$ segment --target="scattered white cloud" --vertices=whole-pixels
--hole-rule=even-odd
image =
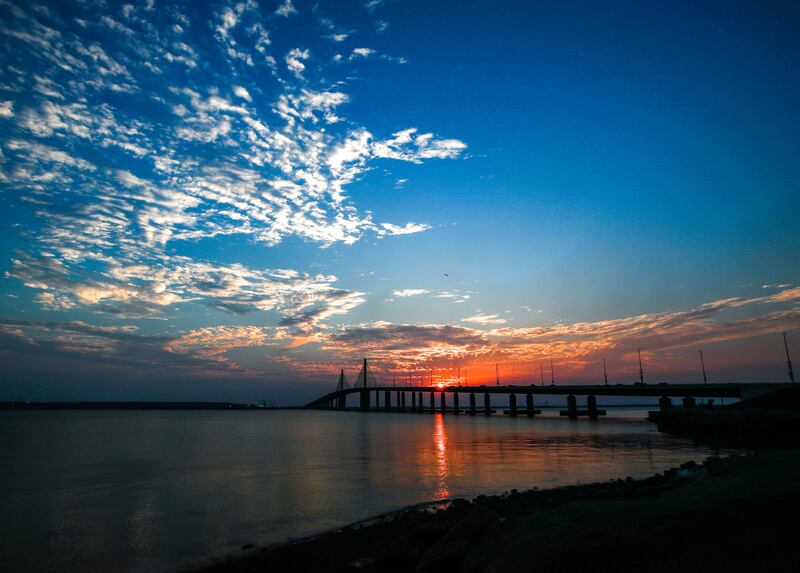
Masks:
[[[507,320],[500,318],[498,314],[478,314],[480,315],[475,315],[461,319],[463,323],[464,322],[485,325],[494,325],[505,324]]]
[[[351,60],[358,58],[367,58],[376,53],[374,49],[362,47],[358,47],[353,50],[349,58]]]
[[[400,226],[389,223],[382,223],[381,226],[386,233],[390,235],[403,235],[423,232],[431,228],[429,224],[413,223],[408,223],[404,226]]]
[[[430,293],[432,291],[425,289],[402,289],[393,291],[392,295],[400,298],[404,298],[426,294]]]
[[[346,120],[347,83],[328,76],[344,68],[313,60],[309,48],[297,47],[285,53],[286,74],[276,64],[271,37],[272,27],[285,24],[283,18],[263,18],[255,0],[216,5],[209,22],[198,22],[178,8],[162,11],[139,5],[124,6],[76,4],[68,22],[55,12],[14,7],[0,27],[0,35],[32,65],[9,75],[17,78],[0,103],[0,114],[14,135],[3,139],[0,174],[4,186],[35,218],[24,249],[15,255],[8,276],[27,286],[41,307],[54,312],[85,310],[116,320],[147,318],[176,319],[187,305],[206,313],[261,314],[275,325],[269,335],[287,337],[296,345],[331,330],[330,323],[363,303],[368,295],[339,285],[335,276],[236,264],[239,241],[267,248],[294,236],[317,246],[352,245],[366,235],[381,237],[419,233],[431,227],[423,222],[384,222],[367,210],[358,210],[347,190],[379,161],[394,160],[418,163],[430,158],[455,158],[467,147],[461,142],[407,129],[386,138]],[[190,243],[209,240],[230,241],[238,247],[221,252],[225,261],[204,260]],[[329,39],[344,43],[350,35],[330,23],[326,28]],[[292,2],[282,2],[275,12],[280,17],[298,13]],[[376,57],[372,48],[355,48],[353,57]],[[216,77],[207,76],[209,62],[214,62]]]
[[[294,6],[292,0],[284,0],[284,2],[276,9],[274,13],[279,16],[286,17],[293,15],[298,13],[298,11]]]
[[[308,49],[302,50],[298,48],[294,48],[289,51],[285,58],[286,63],[288,68],[298,79],[302,79],[305,68],[304,60],[306,60],[310,57],[310,53]]]
[[[247,89],[241,86],[234,86],[234,94],[239,97],[249,102],[252,102],[252,99]]]

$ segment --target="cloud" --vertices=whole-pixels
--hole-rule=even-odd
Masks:
[[[274,13],[279,16],[286,17],[293,15],[298,13],[298,11],[294,6],[292,0],[284,0],[284,2],[276,9]]]
[[[475,315],[461,319],[462,322],[466,322],[471,323],[485,325],[494,325],[505,324],[507,320],[500,318],[498,314],[478,314],[480,315]]]
[[[381,226],[386,233],[390,235],[403,235],[423,232],[431,228],[429,224],[413,223],[408,223],[404,226],[400,226],[389,223],[382,223]]]
[[[400,298],[404,298],[426,294],[430,293],[431,291],[424,289],[404,289],[393,291],[392,295]]]
[[[235,86],[234,91],[235,95],[249,102],[252,102],[252,99],[247,89],[241,86]]]
[[[435,298],[449,300],[455,303],[463,303],[470,299],[472,293],[466,292],[461,292],[457,290],[439,290],[417,289],[401,289],[392,291],[392,296],[399,298],[406,298],[414,296],[430,295]],[[387,299],[387,301],[391,301],[395,299]]]
[[[352,60],[359,58],[367,58],[376,53],[374,49],[362,47],[354,48],[348,59]]]
[[[800,327],[800,296],[790,289],[767,301],[760,297],[746,299],[736,298],[704,304],[689,310],[650,314],[601,321],[519,328],[502,326],[497,315],[478,315],[473,322],[490,328],[429,324],[416,325],[379,322],[349,326],[325,335],[323,347],[338,361],[355,361],[366,355],[373,357],[376,368],[393,371],[451,367],[454,361],[472,370],[474,379],[493,379],[495,363],[500,363],[509,380],[528,378],[539,362],[554,359],[562,376],[579,375],[605,358],[621,373],[636,374],[636,347],[642,347],[650,373],[663,372],[675,367],[673,362],[676,351],[778,333]],[[766,313],[761,310],[765,304],[775,306]]]
[[[210,21],[178,6],[169,9],[77,3],[64,14],[27,5],[4,6],[0,33],[11,50],[28,64],[24,70],[10,70],[0,111],[5,131],[0,176],[10,201],[30,219],[21,249],[14,255],[6,278],[26,286],[45,313],[82,313],[104,322],[159,318],[157,324],[174,329],[188,310],[218,323],[235,316],[256,315],[271,326],[258,327],[298,348],[335,329],[335,322],[366,301],[366,294],[340,285],[336,276],[273,268],[267,263],[242,264],[242,244],[264,252],[292,237],[316,247],[348,246],[367,236],[384,237],[418,233],[430,227],[425,222],[389,222],[352,201],[348,189],[380,162],[395,160],[418,163],[430,158],[456,158],[465,144],[413,129],[391,134],[373,132],[346,119],[350,99],[344,68],[311,57],[310,49],[298,46],[284,54],[285,69],[279,69],[270,34],[287,22],[282,18],[264,18],[257,3],[250,0],[213,6]],[[205,259],[206,245],[219,244],[219,260]],[[297,13],[291,1],[278,6],[277,17]],[[348,33],[330,27],[333,41],[344,41]],[[375,56],[373,49],[356,48],[357,57]],[[39,330],[64,334],[64,329],[51,326]],[[307,31],[312,39],[320,34],[315,25]]]
[[[432,133],[417,134],[417,128],[410,128],[394,134],[393,138],[374,143],[373,152],[376,157],[393,159],[418,163],[426,159],[452,159],[458,157],[467,147],[465,143],[455,139],[436,139]]]
[[[289,51],[285,57],[285,61],[289,70],[294,74],[297,79],[302,79],[305,68],[304,60],[310,59],[310,53],[308,49],[302,50],[298,48],[294,48]]]
[[[455,303],[463,303],[470,299],[472,293],[468,292],[463,292],[456,290],[442,290],[436,292],[435,297],[438,298],[451,300]]]
[[[323,320],[348,312],[365,301],[363,293],[335,288],[336,276],[311,275],[288,269],[254,270],[239,264],[223,265],[191,261],[185,258],[166,260],[158,265],[130,265],[108,264],[102,273],[88,278],[74,272],[69,267],[53,257],[42,257],[37,259],[15,259],[9,276],[19,279],[28,287],[41,291],[40,303],[51,309],[63,309],[81,305],[103,314],[128,318],[162,316],[168,307],[181,303],[200,302],[228,313],[243,315],[258,311],[276,311],[283,316],[282,323],[302,331],[318,328]]]
[[[262,347],[273,343],[274,337],[268,328],[253,326],[216,326],[196,329],[167,342],[163,347],[170,352],[190,355],[208,359],[224,361],[223,355],[233,348],[252,347]]]
[[[0,356],[10,354],[35,361],[35,367],[47,367],[61,377],[77,368],[86,374],[86,367],[97,375],[98,369],[104,368],[105,372],[125,370],[128,376],[141,376],[144,371],[148,377],[167,375],[172,379],[181,375],[207,377],[228,374],[248,375],[248,371],[222,356],[223,352],[204,352],[202,348],[184,352],[188,345],[171,337],[139,334],[134,326],[98,326],[79,321],[56,321],[0,320]],[[222,340],[220,346],[227,341]]]

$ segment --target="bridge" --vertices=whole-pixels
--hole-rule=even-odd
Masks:
[[[567,409],[560,414],[574,418],[581,416],[596,417],[606,413],[597,407],[597,396],[658,397],[661,411],[672,408],[672,398],[681,398],[683,407],[695,407],[697,398],[719,398],[748,399],[790,386],[789,384],[692,383],[688,384],[646,384],[642,382],[633,384],[561,385],[552,384],[455,386],[421,385],[379,386],[370,376],[365,358],[364,363],[355,385],[348,387],[343,370],[335,390],[307,404],[306,408],[390,412],[477,414],[489,415],[498,412],[492,408],[492,396],[497,395],[508,395],[508,408],[502,412],[511,416],[522,415],[532,417],[541,413],[535,406],[535,397],[551,395],[567,395]],[[348,408],[347,397],[354,394],[358,396],[358,407]],[[579,410],[577,396],[585,397],[586,407]],[[519,396],[524,398],[524,404],[517,401]]]

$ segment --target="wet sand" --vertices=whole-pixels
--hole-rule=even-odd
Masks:
[[[690,462],[643,480],[622,479],[611,482],[538,491],[513,492],[500,496],[481,496],[471,501],[456,500],[446,509],[435,512],[416,507],[366,525],[348,527],[315,538],[263,548],[243,548],[242,553],[205,567],[206,572],[282,571],[301,572],[369,571],[406,572],[412,571],[463,572],[568,571],[583,569],[593,571],[794,571],[797,564],[795,533],[800,511],[800,450],[787,450],[721,459],[711,458],[701,465]]]

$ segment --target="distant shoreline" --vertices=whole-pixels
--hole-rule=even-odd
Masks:
[[[111,401],[107,402],[88,401],[84,402],[0,402],[0,409],[29,410],[88,410],[101,409],[106,410],[110,409],[115,410],[299,410],[304,408],[299,406],[277,407],[266,407],[256,404],[247,404],[223,402],[118,402]]]
[[[151,402],[147,401],[137,402],[118,402],[114,401],[104,402],[95,401],[63,402],[31,402],[18,401],[14,402],[0,402],[0,410],[261,410],[265,411],[284,410],[320,411],[315,409],[302,406],[264,406],[256,404],[247,404],[227,402]],[[657,402],[648,404],[604,404],[604,408],[631,409],[652,408],[657,406]],[[566,408],[565,404],[537,405],[537,409],[556,410]],[[349,408],[345,411],[357,411],[359,408]],[[410,411],[404,413],[415,414],[418,413]],[[405,412],[390,412],[401,414]]]

